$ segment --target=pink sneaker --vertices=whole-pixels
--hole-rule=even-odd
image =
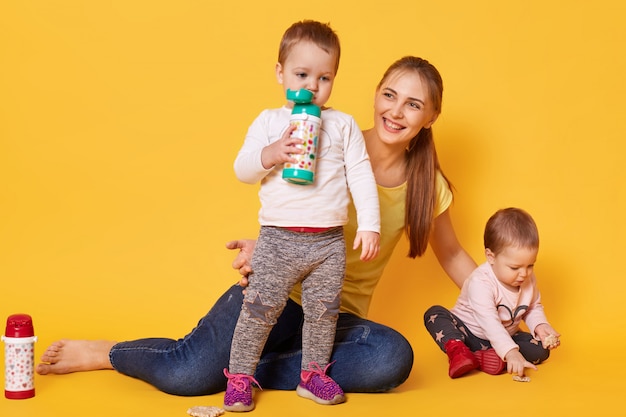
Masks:
[[[502,373],[506,368],[506,364],[497,354],[493,348],[491,348],[484,350],[480,350],[473,352],[474,356],[479,362],[479,369],[484,372],[491,375],[498,375]]]
[[[326,405],[332,405],[341,403],[345,401],[344,393],[340,386],[331,378],[326,375],[326,371],[332,363],[327,365],[322,371],[318,363],[313,362],[309,364],[309,370],[301,370],[301,380],[296,390],[299,396],[310,399],[319,404]]]
[[[235,412],[245,412],[253,410],[255,406],[253,399],[253,391],[252,382],[259,386],[258,382],[251,375],[241,374],[230,374],[227,369],[224,369],[224,375],[228,378],[226,391],[224,398],[224,404],[223,408],[228,411]]]

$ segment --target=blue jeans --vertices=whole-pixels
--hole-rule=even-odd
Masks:
[[[227,384],[223,369],[228,367],[232,337],[243,300],[242,288],[236,284],[226,292],[188,335],[181,339],[150,338],[118,343],[111,349],[109,357],[112,365],[118,372],[144,381],[167,393],[184,396],[196,396],[213,394],[224,390]],[[346,313],[341,313],[338,320],[334,347],[331,361],[336,361],[329,369],[329,375],[347,392],[384,392],[398,386],[408,378],[413,362],[413,352],[409,343],[401,334],[390,328]],[[301,357],[301,334],[303,315],[301,306],[290,300],[272,330],[264,348],[255,376],[263,389],[294,390],[300,381]]]

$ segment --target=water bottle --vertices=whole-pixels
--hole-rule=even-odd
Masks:
[[[34,330],[32,320],[30,316],[26,314],[15,314],[8,317],[6,324],[5,334],[1,338],[5,345],[5,397],[9,399],[27,399],[35,396],[34,381],[34,342],[38,339],[34,335]]]
[[[286,95],[288,100],[295,102],[290,117],[290,124],[296,126],[296,130],[292,131],[292,137],[296,137],[303,140],[302,146],[306,153],[291,155],[298,161],[295,163],[285,163],[282,175],[283,179],[291,183],[304,185],[313,183],[314,181],[318,141],[321,125],[321,111],[320,107],[312,103],[314,95],[311,91],[305,89],[301,89],[297,91],[287,89]]]

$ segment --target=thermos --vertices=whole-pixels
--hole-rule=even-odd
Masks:
[[[296,130],[292,131],[292,137],[296,137],[303,140],[303,148],[305,152],[302,154],[294,154],[293,157],[298,160],[296,164],[288,163],[284,164],[282,176],[284,180],[296,184],[306,185],[314,182],[317,153],[318,139],[320,134],[321,122],[321,111],[320,107],[312,103],[314,95],[311,91],[305,89],[301,89],[297,91],[287,89],[286,95],[288,100],[295,102],[290,117],[290,124],[296,126]]]
[[[5,397],[9,399],[27,399],[35,396],[34,379],[34,342],[38,339],[34,335],[34,330],[32,320],[30,316],[26,314],[15,314],[8,317],[6,324],[5,334],[1,338],[5,343]]]

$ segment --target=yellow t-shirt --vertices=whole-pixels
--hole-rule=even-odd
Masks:
[[[367,316],[373,293],[379,281],[397,243],[404,232],[405,220],[405,204],[407,185],[405,183],[397,187],[389,188],[378,186],[381,220],[380,253],[374,260],[363,262],[359,259],[362,248],[353,251],[352,247],[357,229],[356,212],[353,204],[349,204],[348,222],[344,227],[347,253],[346,266],[346,274],[341,299],[341,312],[348,312],[364,318]],[[448,209],[452,201],[452,193],[448,184],[442,174],[438,173],[436,182],[437,200],[435,211],[435,217]],[[300,304],[301,294],[301,287],[297,284],[290,297]]]

